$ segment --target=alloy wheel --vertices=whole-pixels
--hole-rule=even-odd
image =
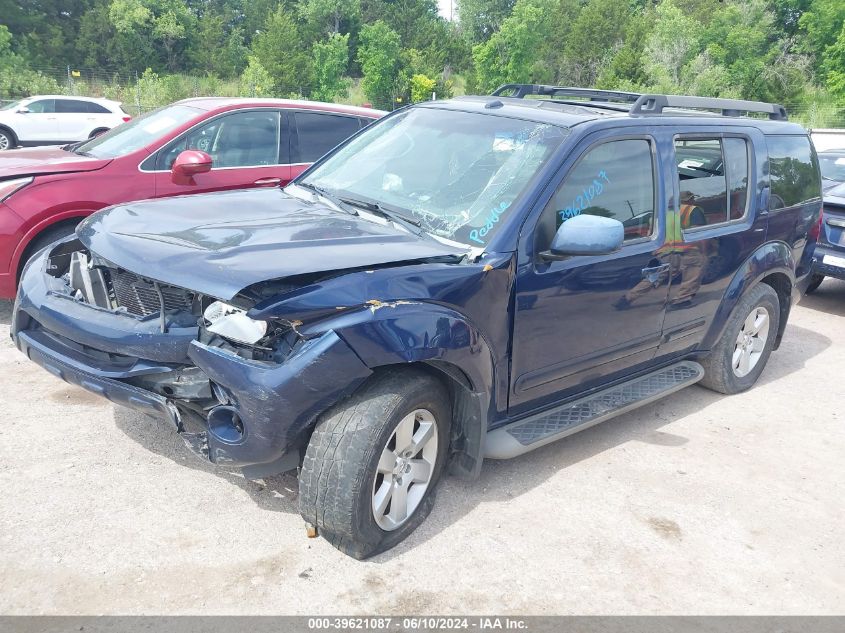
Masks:
[[[770,321],[769,312],[763,307],[757,307],[746,318],[738,334],[732,359],[732,366],[735,375],[741,378],[749,374],[757,365],[763,353],[769,335]]]
[[[432,480],[438,453],[438,428],[433,414],[425,409],[417,409],[401,419],[381,452],[373,485],[372,498],[372,510],[377,526],[386,531],[396,530],[407,521],[420,504]]]

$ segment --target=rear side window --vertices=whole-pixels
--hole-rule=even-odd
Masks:
[[[820,176],[816,159],[808,138],[804,136],[767,136],[767,143],[769,158],[769,172],[771,184],[770,211],[796,206],[819,198],[821,193]]]
[[[537,244],[541,251],[548,247],[557,229],[563,222],[578,215],[594,215],[616,219],[623,223],[625,241],[650,236],[655,225],[655,197],[654,168],[651,143],[644,139],[626,139],[606,142],[589,149],[569,172],[544,210]]]
[[[89,113],[88,102],[76,100],[64,99],[58,99],[56,102],[56,113]]]
[[[320,113],[297,111],[294,115],[294,122],[297,133],[297,141],[292,153],[296,162],[307,163],[314,162],[354,133],[359,130],[359,122],[357,118],[353,117]]]
[[[86,102],[87,112],[100,114],[105,113],[111,113],[111,111],[103,106],[97,103],[91,102]]]
[[[740,138],[680,138],[675,140],[675,158],[680,195],[680,213],[682,228],[687,229],[720,224],[744,217],[748,199],[749,158],[747,140]]]

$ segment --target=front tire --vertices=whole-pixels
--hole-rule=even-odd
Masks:
[[[299,478],[299,506],[302,517],[334,546],[354,558],[363,559],[390,549],[403,540],[421,524],[433,506],[435,487],[442,473],[448,449],[451,411],[448,391],[435,377],[417,370],[400,370],[377,376],[362,389],[321,416],[309,442]]]
[[[779,330],[780,302],[777,294],[772,287],[763,282],[756,286],[737,304],[728,321],[722,338],[709,355],[700,362],[706,371],[700,385],[723,394],[735,394],[749,389],[758,379],[764,368],[773,348]]]
[[[0,151],[10,150],[15,148],[17,144],[16,140],[14,136],[9,130],[0,128]]]

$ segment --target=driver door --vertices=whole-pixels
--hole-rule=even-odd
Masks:
[[[519,267],[516,285],[510,404],[511,415],[556,402],[582,391],[606,384],[650,362],[659,345],[669,286],[669,261],[663,245],[665,231],[661,221],[665,197],[658,188],[660,168],[654,137],[615,137],[602,134],[588,137],[574,153],[577,159],[553,188],[531,233],[523,241],[519,255],[529,261]],[[548,249],[559,225],[580,213],[615,218],[623,223],[625,239],[619,251],[602,256],[572,256],[557,260],[544,259],[540,254]]]
[[[51,142],[57,143],[60,138],[54,99],[38,99],[25,105],[27,112],[16,112],[12,124],[19,141],[23,144],[45,144]]]
[[[283,135],[283,115],[278,109],[257,109],[222,115],[195,127],[159,150],[156,160],[156,197],[255,187],[276,187],[286,185],[291,178],[287,155],[287,142],[280,146],[280,140]],[[210,155],[213,162],[211,172],[195,175],[191,184],[177,184],[172,181],[170,170],[173,162],[181,152],[190,149],[202,151]]]

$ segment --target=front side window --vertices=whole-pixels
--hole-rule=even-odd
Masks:
[[[294,152],[296,162],[307,163],[314,162],[350,136],[359,130],[360,125],[358,120],[354,117],[301,111],[295,111],[294,116],[298,142]]]
[[[52,99],[40,99],[42,100],[37,100],[30,103],[26,106],[30,113],[55,113],[55,101]]]
[[[770,209],[775,210],[796,206],[819,198],[821,194],[821,186],[819,169],[808,138],[804,136],[775,136],[766,138],[769,157],[769,172],[771,184]]]
[[[169,170],[179,153],[186,150],[199,150],[209,154],[212,158],[214,168],[265,166],[276,165],[279,161],[279,113],[275,110],[241,112],[219,117],[193,129],[169,144],[159,155],[156,168],[162,170]]]
[[[77,147],[73,151],[98,158],[114,158],[128,154],[148,145],[180,126],[201,114],[202,110],[193,107],[182,105],[174,105],[152,111],[120,125],[101,135]]]
[[[533,121],[429,107],[415,107],[372,124],[318,167],[308,172],[302,183],[323,188],[337,195],[376,203],[413,217],[425,231],[437,236],[478,247],[486,245],[501,226],[508,213],[569,132],[566,128]]]
[[[578,215],[594,215],[616,219],[623,224],[625,241],[650,236],[655,224],[655,198],[654,167],[651,142],[643,139],[627,139],[605,142],[588,150],[569,172],[543,211],[537,244],[540,251],[548,248],[557,229],[569,219]]]

